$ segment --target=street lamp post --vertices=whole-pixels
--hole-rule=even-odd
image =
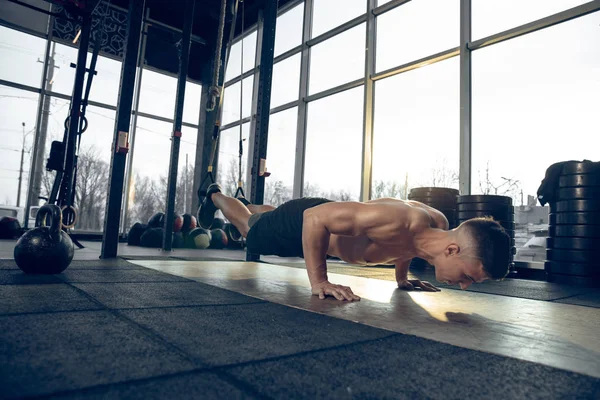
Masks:
[[[25,122],[22,122],[23,136],[22,141],[22,145],[21,158],[19,175],[18,182],[17,204],[17,207],[21,207],[20,206],[21,188],[22,184],[23,167],[24,163],[25,143]]]

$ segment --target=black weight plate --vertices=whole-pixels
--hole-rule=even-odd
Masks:
[[[417,201],[431,206],[436,205],[435,209],[437,207],[444,208],[456,208],[456,199],[451,198],[433,197],[419,197],[411,198],[409,195],[409,200]]]
[[[560,176],[559,181],[559,187],[581,187],[596,186],[600,186],[600,174],[578,174],[574,175],[568,175]]]
[[[589,212],[587,213],[553,213],[549,214],[549,223],[553,225],[600,225],[600,212]]]
[[[600,238],[592,239],[594,238],[584,238],[562,237],[555,237],[551,238],[546,238],[546,247],[552,249],[561,249],[584,250],[591,250],[600,248]]]
[[[416,188],[411,189],[409,195],[422,196],[436,196],[440,194],[450,196],[455,196],[455,197],[459,195],[459,190],[451,188],[431,187],[422,187]]]
[[[591,287],[595,288],[600,287],[600,277],[581,276],[575,275],[558,274],[546,272],[546,280],[549,282],[561,284],[577,286],[582,287]]]
[[[571,275],[586,276],[600,276],[600,264],[592,265],[594,264],[580,263],[560,262],[552,261],[545,261],[545,271],[550,273],[559,274]]]
[[[547,249],[546,254],[547,260],[552,261],[559,261],[577,263],[596,264],[600,264],[600,251],[596,250],[576,250],[554,249]]]
[[[572,237],[595,238],[600,238],[600,225],[550,225],[548,231],[549,237]]]
[[[497,220],[507,221],[510,222],[514,221],[514,216],[512,212],[500,212],[466,211],[458,211],[457,214],[457,219],[464,220],[473,218],[490,216]]]
[[[569,188],[563,188],[559,189],[558,194],[558,200],[566,200],[589,199],[595,199],[600,197],[600,187],[592,186],[587,187]]]
[[[445,215],[450,214],[456,214],[456,210],[452,209],[448,209],[440,208],[438,209],[437,210],[441,212]]]
[[[511,197],[495,195],[464,195],[458,197],[458,203],[462,204],[463,203],[484,203],[503,204],[507,205],[512,206],[512,199]]]
[[[593,174],[600,173],[600,162],[573,162],[564,165],[561,172],[561,175],[584,174]]]
[[[458,203],[456,207],[458,211],[473,211],[494,212],[498,211],[505,212],[514,212],[514,207],[509,205],[504,204],[484,203]]]
[[[600,200],[571,200],[569,201],[559,201],[550,204],[550,213],[565,212],[600,212]]]

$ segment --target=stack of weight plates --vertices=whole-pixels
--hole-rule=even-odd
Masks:
[[[411,189],[407,199],[411,200],[418,201],[436,209],[443,213],[448,220],[450,229],[456,228],[456,201],[459,195],[458,189],[435,187],[421,187]],[[430,265],[426,261],[419,258],[414,258],[411,263],[411,267],[426,267]]]
[[[421,187],[411,189],[407,199],[411,200],[418,201],[436,209],[443,213],[449,221],[450,229],[456,227],[456,204],[459,193],[458,189],[434,187]]]
[[[557,201],[550,203],[549,230],[549,236],[547,244],[545,269],[548,281],[590,287],[600,287],[600,163],[571,163],[565,165],[559,179],[559,184]]]
[[[514,210],[511,197],[494,195],[467,195],[461,196],[457,199],[457,226],[463,222],[473,218],[482,217],[493,217],[505,230],[511,239],[511,243],[509,264],[512,266],[514,254],[517,252],[514,246],[515,231],[514,216]]]

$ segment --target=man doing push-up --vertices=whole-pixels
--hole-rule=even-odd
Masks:
[[[407,290],[418,288],[425,291],[440,291],[428,282],[408,278],[408,269],[412,258],[417,257],[424,259],[435,267],[436,280],[466,289],[473,283],[504,278],[508,272],[510,238],[499,223],[490,218],[475,218],[462,223],[459,227],[450,230],[446,217],[439,211],[422,203],[389,198],[378,199],[365,202],[336,202],[321,198],[303,198],[291,200],[277,207],[251,204],[245,199],[239,199],[224,195],[216,183],[207,188],[207,194],[198,211],[199,224],[208,230],[218,208],[246,239],[248,251],[255,254],[304,258],[313,295],[317,295],[322,299],[330,295],[339,300],[361,300],[349,287],[328,282],[326,257],[333,256],[351,264],[370,265],[384,264],[394,265],[398,287]]]

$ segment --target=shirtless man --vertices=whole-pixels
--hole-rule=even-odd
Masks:
[[[199,224],[208,230],[218,208],[246,239],[248,251],[257,254],[287,257],[304,257],[313,295],[323,299],[327,296],[332,296],[339,300],[361,300],[349,287],[328,282],[326,256],[335,256],[351,264],[370,265],[385,264],[394,265],[398,287],[407,290],[418,288],[425,291],[440,291],[427,281],[408,279],[409,265],[413,257],[420,257],[435,266],[436,280],[450,284],[459,284],[462,290],[468,288],[471,284],[489,279],[500,280],[508,274],[510,238],[498,222],[488,218],[477,218],[465,222],[451,231],[446,217],[439,211],[422,203],[388,198],[378,199],[365,202],[335,202],[320,198],[302,198],[289,201],[276,208],[268,205],[251,205],[244,199],[238,199],[224,195],[217,184],[212,184],[207,190],[207,194],[198,212]]]

